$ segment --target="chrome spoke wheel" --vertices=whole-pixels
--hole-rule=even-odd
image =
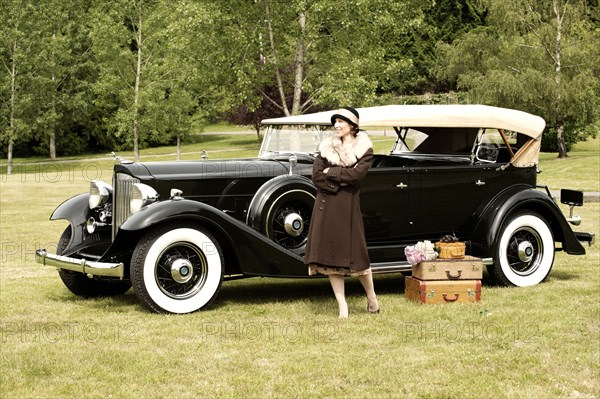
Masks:
[[[515,232],[509,241],[507,252],[507,259],[510,267],[517,275],[526,276],[532,274],[538,269],[543,259],[543,242],[539,233],[529,227],[525,227]]]
[[[213,301],[222,283],[224,271],[223,255],[216,239],[207,231],[198,227],[181,227],[166,225],[152,230],[141,239],[133,253],[130,269],[131,278],[134,289],[141,302],[154,311],[161,313],[190,313],[203,308]]]
[[[527,286],[538,284],[546,278],[551,270],[554,258],[554,241],[552,232],[546,223],[543,217],[534,212],[525,210],[508,217],[498,233],[495,246],[494,265],[488,268],[493,279],[502,285]]]
[[[167,248],[159,258],[155,271],[155,279],[162,292],[169,297],[177,299],[184,299],[194,295],[201,289],[205,281],[208,268],[207,260],[203,253],[196,247],[188,243],[177,243]]]
[[[306,243],[309,228],[312,208],[305,202],[296,200],[288,202],[274,210],[272,219],[268,223],[268,230],[267,235],[284,248],[292,250],[303,247]]]

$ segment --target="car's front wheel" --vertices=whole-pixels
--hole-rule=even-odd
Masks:
[[[532,212],[520,212],[509,217],[503,225],[497,237],[494,256],[494,265],[489,269],[491,277],[499,284],[511,286],[530,286],[542,282],[548,275],[552,267],[554,258],[554,241],[552,233],[542,216]]]
[[[215,297],[223,281],[224,267],[223,256],[219,245],[214,237],[208,232],[200,228],[166,225],[150,231],[138,243],[133,254],[130,267],[132,285],[141,302],[155,312],[180,314],[194,312],[207,306]]]

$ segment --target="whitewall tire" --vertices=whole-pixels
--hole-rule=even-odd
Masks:
[[[542,282],[549,274],[553,264],[555,252],[553,234],[543,218],[535,212],[520,212],[509,217],[499,232],[495,248],[494,264],[490,271],[495,281],[503,285],[516,286],[531,286]]]
[[[173,313],[180,314],[194,312],[207,306],[215,297],[223,281],[224,265],[222,252],[215,238],[209,233],[201,229],[189,227],[176,227],[171,225],[162,227],[149,232],[140,240],[133,253],[130,272],[133,287],[141,302],[154,311],[161,313]]]

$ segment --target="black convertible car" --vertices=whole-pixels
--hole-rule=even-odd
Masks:
[[[333,111],[264,120],[264,138],[258,158],[115,164],[113,182],[91,181],[90,191],[67,200],[55,210],[50,219],[65,219],[70,222],[59,241],[56,255],[41,249],[36,253],[37,262],[56,267],[64,284],[75,294],[86,297],[122,294],[132,286],[141,302],[156,312],[187,313],[204,308],[216,297],[223,280],[254,276],[307,277],[307,271],[302,258],[316,190],[310,179],[315,153],[322,139],[333,132],[329,122]],[[481,105],[394,105],[358,109],[365,130],[390,132],[394,136],[392,149],[374,156],[369,172],[361,188],[361,203],[373,273],[405,272],[410,270],[403,248],[423,240],[435,241],[445,234],[454,234],[467,245],[468,254],[482,258],[495,282],[505,285],[526,286],[539,283],[549,275],[557,249],[577,256],[586,253],[581,242],[593,242],[593,234],[573,232],[548,189],[536,186],[537,165],[544,119],[523,112]],[[562,201],[573,206],[583,205],[582,192],[563,190]],[[576,225],[581,220],[572,216],[569,221]]]

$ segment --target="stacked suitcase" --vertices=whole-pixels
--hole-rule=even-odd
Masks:
[[[453,302],[464,303],[478,302],[481,298],[481,284],[483,264],[480,258],[469,256],[448,258],[440,258],[430,261],[424,261],[412,266],[412,277],[405,277],[405,298],[412,301],[423,303],[449,303]]]

